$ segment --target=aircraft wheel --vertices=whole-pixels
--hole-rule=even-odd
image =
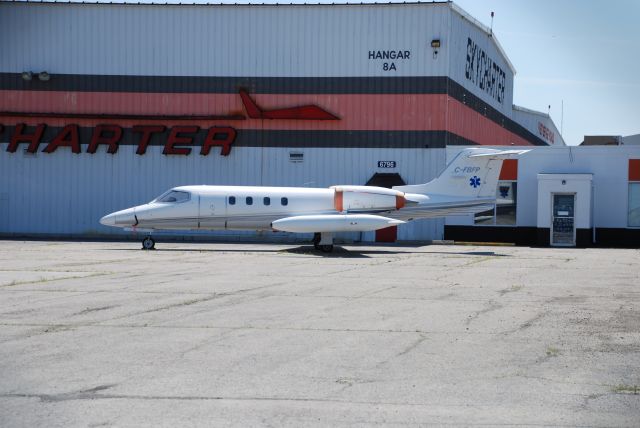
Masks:
[[[325,253],[329,253],[333,251],[333,245],[320,245],[320,247],[321,251]]]
[[[145,250],[153,250],[155,247],[155,241],[151,236],[147,237],[142,241],[142,249]]]

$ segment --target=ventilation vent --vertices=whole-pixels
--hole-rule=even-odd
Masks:
[[[299,163],[304,161],[304,153],[300,152],[290,152],[289,155],[289,160],[290,162]]]

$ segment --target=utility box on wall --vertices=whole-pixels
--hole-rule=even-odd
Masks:
[[[568,246],[586,246],[592,243],[592,174],[538,174],[537,233],[537,245]]]

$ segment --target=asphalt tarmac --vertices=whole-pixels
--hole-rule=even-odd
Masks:
[[[640,426],[640,250],[606,249],[568,249],[443,245],[419,246],[344,246],[329,255],[314,252],[311,246],[254,244],[158,243],[156,251],[140,251],[138,243],[0,241],[0,427],[144,426],[423,426],[427,425]]]

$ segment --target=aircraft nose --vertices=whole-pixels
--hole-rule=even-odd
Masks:
[[[130,226],[134,226],[138,224],[135,214],[135,208],[129,208],[124,210],[123,210],[112,213],[105,216],[100,219],[100,223],[107,226],[126,227]]]
[[[105,216],[100,219],[100,223],[103,225],[108,226],[115,226],[116,218],[115,213],[113,213]]]

